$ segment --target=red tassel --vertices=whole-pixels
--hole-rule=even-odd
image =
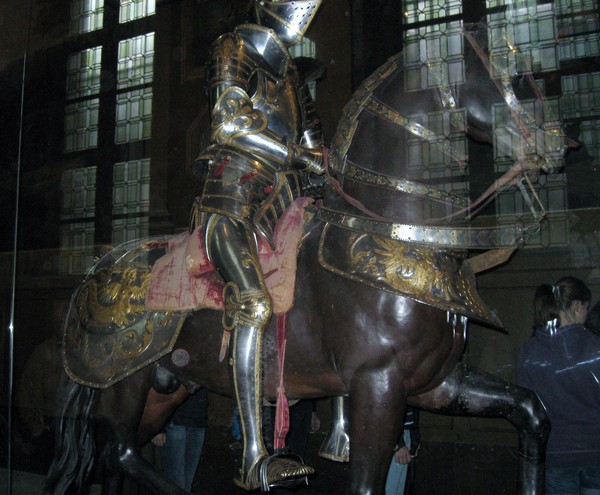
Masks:
[[[257,171],[252,171],[244,175],[240,178],[240,181],[242,184],[251,180],[257,175]]]
[[[283,381],[283,377],[285,358],[286,336],[287,328],[287,313],[277,316],[277,335],[279,366],[279,378],[274,433],[274,447],[276,450],[285,448],[285,439],[289,430],[290,423],[289,414],[289,406],[284,387]]]

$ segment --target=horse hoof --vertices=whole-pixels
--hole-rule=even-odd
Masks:
[[[260,489],[268,492],[270,488],[279,487],[292,488],[298,485],[303,484],[308,485],[308,476],[316,472],[312,467],[305,465],[298,456],[296,460],[287,455],[273,455],[273,456],[261,458],[251,467],[245,478],[241,472],[239,478],[234,479],[234,483],[239,487],[248,491]]]

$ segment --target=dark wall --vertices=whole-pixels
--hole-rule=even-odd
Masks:
[[[362,81],[391,56],[402,50],[402,2],[398,0],[352,0],[352,84],[355,89]]]

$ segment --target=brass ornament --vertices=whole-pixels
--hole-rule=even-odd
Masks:
[[[241,89],[237,87],[232,87],[224,91],[215,105],[211,135],[211,142],[220,144],[231,145],[238,139],[246,135],[262,133],[268,126],[268,121],[266,116],[261,112],[255,110],[251,101],[247,94]]]
[[[367,239],[360,237],[359,241],[367,241],[368,249],[353,252],[366,242],[359,242],[351,247],[352,266],[357,273],[372,273],[390,287],[400,292],[410,292],[416,290],[420,292],[427,292],[444,301],[458,300],[459,296],[452,283],[457,274],[457,264],[453,257],[441,252],[426,248],[411,246],[407,243],[400,242],[377,236]]]
[[[223,289],[224,301],[223,324],[224,331],[229,332],[241,325],[248,325],[254,327],[260,327],[264,321],[263,314],[271,315],[271,302],[268,294],[266,290],[252,290],[240,291],[239,287],[233,282],[228,282]]]
[[[500,319],[481,299],[477,291],[475,278],[465,258],[466,252],[458,250],[447,250],[417,245],[372,234],[350,230],[334,224],[327,224],[322,234],[319,249],[319,262],[324,268],[345,278],[382,290],[400,295],[434,307],[500,328],[505,328]]]
[[[84,322],[92,320],[94,324],[123,326],[131,322],[134,316],[144,311],[144,301],[149,282],[149,271],[141,272],[134,268],[128,268],[120,272],[116,272],[106,268],[100,270],[82,284],[77,301],[80,316]]]
[[[89,274],[74,295],[64,328],[63,360],[67,374],[76,382],[87,386],[106,388],[128,376],[171,351],[189,312],[169,312],[147,311],[145,307],[145,299],[150,280],[151,265],[149,260],[154,259],[165,251],[164,242],[149,241],[129,250],[118,248],[101,260]],[[150,255],[156,252],[156,257]]]

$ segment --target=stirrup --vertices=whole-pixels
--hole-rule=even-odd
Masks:
[[[267,457],[260,458],[250,469],[245,479],[234,479],[235,484],[241,488],[250,491],[260,488],[262,492],[267,492],[276,487],[292,488],[303,484],[308,485],[308,476],[316,472],[312,467],[305,465],[301,457],[294,454],[277,454]]]

